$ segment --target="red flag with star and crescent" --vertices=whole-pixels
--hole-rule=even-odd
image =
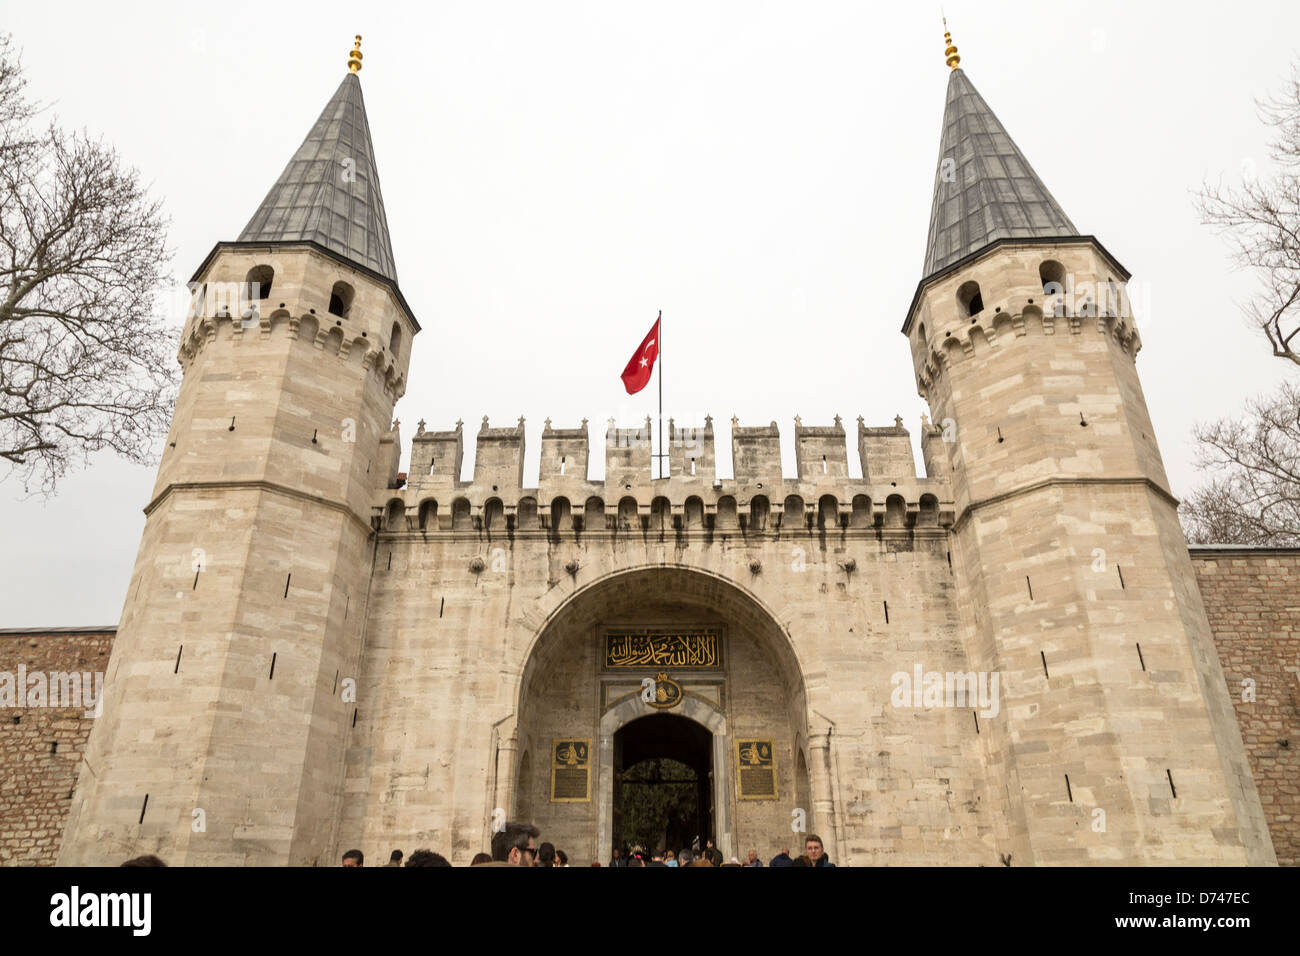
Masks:
[[[629,361],[621,376],[628,394],[634,394],[643,389],[650,380],[655,362],[659,353],[658,347],[660,320],[658,318],[637,350]]]

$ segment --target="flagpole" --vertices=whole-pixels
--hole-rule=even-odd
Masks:
[[[657,343],[659,388],[659,413],[660,479],[665,477],[663,464],[664,460],[662,422],[662,381],[663,377],[662,342],[662,310],[660,309],[657,321],[658,329]]]

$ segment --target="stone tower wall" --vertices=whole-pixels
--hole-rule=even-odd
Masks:
[[[935,422],[947,432],[955,502],[954,544],[971,658],[978,668],[998,671],[1008,692],[1008,719],[986,738],[989,765],[1005,784],[995,818],[1008,828],[1001,836],[1014,858],[1038,863],[1211,861],[1225,863],[1269,863],[1274,858],[1172,499],[1132,361],[1140,342],[1127,315],[1095,290],[1118,288],[1125,276],[1089,241],[996,247],[924,289],[907,327],[922,396],[929,401]],[[1075,299],[1045,303],[1039,263],[1059,260],[1070,273]],[[972,317],[964,306],[971,280],[979,283],[983,309]]]
[[[357,668],[372,545],[367,511],[376,489],[389,480],[384,451],[393,404],[400,395],[414,326],[386,287],[308,247],[259,249],[227,246],[211,258],[200,280],[210,286],[238,284],[255,265],[270,263],[277,269],[268,300],[210,314],[204,298],[186,323],[180,353],[185,375],[111,659],[104,717],[92,729],[68,827],[60,863],[114,861],[130,848],[143,848],[180,863],[298,864],[318,861],[322,837],[337,820],[343,741],[351,711],[340,699],[337,674]],[[339,279],[354,285],[357,294],[346,317],[328,317],[329,292]],[[395,357],[385,348],[395,321],[409,347]]]

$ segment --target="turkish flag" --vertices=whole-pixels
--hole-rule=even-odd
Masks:
[[[621,376],[628,394],[635,394],[645,387],[651,377],[655,361],[659,353],[658,345],[660,322],[658,318],[641,344],[628,363]]]

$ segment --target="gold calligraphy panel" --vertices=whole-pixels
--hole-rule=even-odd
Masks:
[[[777,781],[773,742],[769,740],[737,739],[738,795],[740,799],[777,799]]]
[[[697,670],[717,670],[722,668],[722,643],[720,631],[710,628],[664,630],[610,631],[604,634],[603,670],[616,670],[628,668],[667,668]]]
[[[551,766],[551,802],[590,802],[590,756],[591,738],[581,739],[554,739]]]

